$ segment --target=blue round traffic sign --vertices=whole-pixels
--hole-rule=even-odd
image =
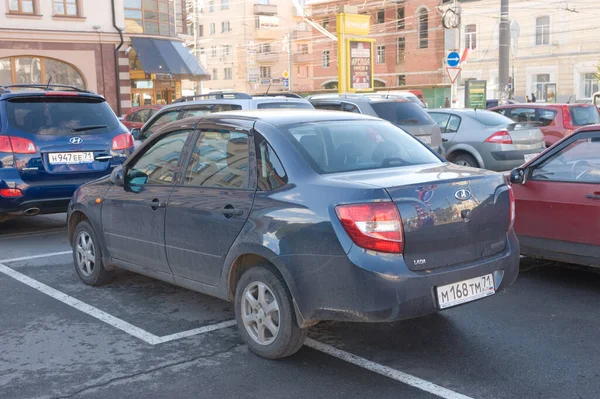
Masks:
[[[460,55],[456,52],[450,52],[447,56],[446,61],[449,67],[457,67],[460,62]]]

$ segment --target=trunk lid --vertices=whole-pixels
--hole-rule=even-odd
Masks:
[[[399,209],[404,231],[404,257],[408,267],[414,271],[428,270],[471,262],[497,254],[505,250],[506,236],[510,221],[510,199],[508,189],[502,174],[471,168],[458,167],[452,164],[443,164],[373,170],[348,174],[338,179],[378,186],[386,190]]]
[[[512,139],[514,145],[539,145],[544,142],[544,136],[540,128],[535,126],[531,124],[524,124],[517,123],[508,125],[507,129]]]

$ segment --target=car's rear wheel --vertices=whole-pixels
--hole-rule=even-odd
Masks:
[[[242,276],[237,286],[235,298],[235,310],[238,327],[242,336],[252,351],[263,358],[276,359],[290,356],[299,350],[303,344],[307,333],[307,329],[301,329],[297,324],[290,292],[281,277],[267,266],[259,266],[247,270]]]
[[[464,153],[460,153],[452,158],[452,162],[460,166],[479,167],[478,163],[472,155]]]
[[[104,267],[102,259],[102,252],[96,234],[94,230],[88,221],[82,221],[77,226],[73,234],[72,243],[74,262],[75,268],[78,275],[85,284],[93,286],[99,286],[108,282],[112,279],[113,275],[112,271],[108,271]]]

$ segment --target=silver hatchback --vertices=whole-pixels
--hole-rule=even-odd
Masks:
[[[542,131],[533,123],[514,123],[511,119],[490,111],[467,109],[437,109],[428,111],[430,115],[440,127],[442,134],[442,140],[445,151],[445,155],[448,160],[459,165],[477,167],[497,171],[507,171],[519,166],[545,149],[544,137]]]

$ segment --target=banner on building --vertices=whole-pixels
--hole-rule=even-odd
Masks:
[[[364,91],[371,91],[374,87],[374,59],[373,54],[374,40],[368,39],[351,39],[347,41],[347,82],[348,86],[347,91],[351,92]]]

